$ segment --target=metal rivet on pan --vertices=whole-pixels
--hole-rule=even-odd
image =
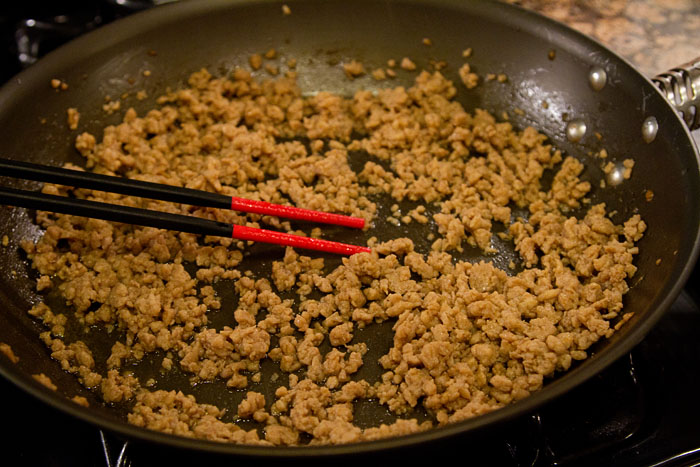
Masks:
[[[581,140],[584,136],[586,132],[587,128],[585,122],[579,119],[571,120],[567,125],[566,130],[566,134],[569,141],[573,142],[577,142]]]
[[[622,183],[624,179],[624,167],[616,165],[611,171],[607,173],[606,178],[607,184],[610,186],[614,186],[618,185]]]
[[[589,72],[589,82],[591,86],[595,91],[599,91],[603,89],[607,82],[607,74],[605,70],[601,67],[597,66],[593,66]]]
[[[655,138],[658,132],[658,123],[655,117],[651,116],[645,119],[642,125],[642,134],[643,140],[647,143],[651,143]]]

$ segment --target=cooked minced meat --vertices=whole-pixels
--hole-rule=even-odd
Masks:
[[[19,358],[14,352],[11,346],[10,345],[3,342],[0,342],[0,353],[4,354],[10,362],[15,363],[15,364],[19,362]]]
[[[68,125],[71,130],[76,130],[78,127],[80,116],[80,114],[76,108],[68,108],[67,111],[67,121]]]
[[[38,373],[40,374],[36,374],[32,375],[34,379],[46,387],[52,390],[52,391],[56,391],[58,388],[49,377],[42,373]]]
[[[584,165],[552,148],[534,128],[517,129],[482,110],[467,112],[455,98],[458,89],[439,72],[419,72],[413,86],[358,92],[349,98],[324,92],[305,98],[297,86],[294,73],[260,82],[238,69],[228,78],[214,78],[205,69],[192,75],[186,87],[158,98],[158,107],[142,115],[128,108],[121,123],[106,127],[101,137],[86,133],[77,136],[76,148],[95,172],[358,216],[379,224],[377,197],[391,197],[393,219],[432,227],[430,249],[423,252],[408,238],[369,242],[373,252],[353,255],[329,271],[324,259],[289,249],[272,264],[270,277],[259,277],[242,266],[248,246],[243,242],[43,212],[36,219],[46,232],[38,241],[22,244],[39,275],[37,289],[59,294],[70,310],[61,314],[40,303],[29,311],[49,329],[41,335],[53,358],[109,403],[130,403],[129,423],[173,434],[228,442],[285,445],[357,442],[419,431],[493,411],[538,391],[548,379],[588,356],[588,349],[631,317],[623,311],[623,297],[636,270],[633,259],[646,226],[637,214],[621,224],[612,223],[603,204],[590,205],[586,197],[592,186],[580,178]],[[44,192],[201,217],[257,227],[265,224],[292,232],[291,224],[277,219],[46,184]],[[236,408],[200,403],[192,394],[158,388],[158,379],[142,381],[128,369],[151,354],[162,354],[162,372],[178,368],[194,382],[220,381],[244,397]],[[363,329],[385,321],[394,323],[390,350],[378,360],[382,376],[372,381],[357,378],[371,346],[356,337]],[[114,345],[101,371],[88,344],[64,338],[67,326],[116,330],[121,337]],[[520,265],[511,260],[508,273],[489,262],[459,259],[467,246],[495,255],[495,227],[501,240],[511,242]],[[393,423],[367,428],[354,424],[354,403],[363,400],[377,401],[398,417]],[[210,326],[210,315],[225,306],[213,285],[227,279],[236,298],[231,321],[221,327]],[[250,389],[261,382],[264,362],[276,365],[274,398]],[[349,151],[363,151],[369,156],[357,173],[349,166]],[[433,416],[427,421],[400,418],[419,406]],[[459,73],[467,88],[479,81],[466,64]],[[544,190],[540,181],[547,171],[553,172],[551,186]],[[236,420],[256,421],[259,429],[241,428]],[[262,59],[253,55],[251,65],[258,69]],[[413,203],[402,214],[399,202]]]
[[[364,65],[360,62],[355,60],[350,61],[350,62],[343,64],[343,68],[346,75],[351,79],[363,75],[365,72]]]

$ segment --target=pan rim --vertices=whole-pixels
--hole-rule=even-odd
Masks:
[[[23,390],[55,408],[95,425],[131,438],[192,450],[247,456],[280,457],[316,457],[394,449],[490,428],[531,412],[545,403],[560,396],[592,377],[627,353],[640,342],[680,294],[697,260],[700,249],[700,229],[696,228],[694,241],[690,255],[674,285],[655,309],[616,343],[597,356],[595,361],[585,363],[574,370],[558,377],[536,393],[518,402],[490,413],[426,431],[408,435],[352,444],[296,447],[271,447],[232,444],[180,437],[133,426],[124,421],[106,419],[86,408],[79,406],[51,391],[32,383],[31,378],[17,375],[0,365],[0,374]],[[18,86],[31,86],[35,82],[43,82],[43,76],[75,55],[85,57],[115,45],[136,33],[142,33],[148,26],[167,23],[192,14],[202,14],[214,9],[261,3],[257,0],[214,0],[207,2],[180,2],[167,4],[123,18],[89,33],[63,46],[47,55],[29,69],[18,74],[0,89],[0,108],[9,105]],[[494,16],[506,11],[519,11],[515,19],[529,17],[527,30],[532,33],[537,24],[546,26],[552,32],[576,38],[576,43],[599,49],[643,78],[665,100],[662,94],[651,81],[626,60],[595,40],[574,30],[563,24],[534,12],[512,5],[499,2],[478,2],[466,6],[455,0],[409,0],[401,3],[422,4],[441,7],[465,8]],[[692,136],[680,117],[669,105],[669,109],[683,129],[695,155],[696,162],[700,167],[700,157]]]

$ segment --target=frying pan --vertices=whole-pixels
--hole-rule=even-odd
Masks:
[[[58,367],[36,335],[43,329],[25,312],[42,298],[35,292],[33,272],[17,246],[21,238],[37,239],[42,233],[32,222],[32,212],[6,207],[0,208],[0,233],[10,239],[0,258],[0,341],[9,344],[20,359],[17,365],[0,356],[0,374],[49,405],[128,438],[195,450],[235,455],[274,457],[296,455],[307,457],[390,450],[460,435],[470,435],[527,413],[587,380],[624,354],[642,339],[680,292],[698,254],[700,182],[697,152],[687,126],[656,86],[619,57],[592,40],[560,24],[517,7],[501,3],[448,0],[372,1],[302,0],[291,3],[292,15],[282,15],[282,2],[245,0],[183,2],[159,7],[116,22],[71,42],[12,79],[0,92],[0,152],[3,156],[47,164],[80,163],[65,117],[68,106],[81,109],[81,129],[100,136],[102,127],[119,121],[119,113],[107,116],[101,107],[106,95],[116,99],[126,91],[147,90],[148,100],[127,102],[141,114],[155,105],[155,98],[169,87],[183,86],[188,75],[204,66],[216,74],[225,74],[237,66],[246,67],[248,55],[275,48],[281,56],[297,58],[300,87],[307,93],[323,90],[349,95],[357,89],[411,84],[415,74],[401,71],[395,80],[379,83],[365,77],[350,81],[344,78],[341,63],[357,58],[369,69],[384,65],[389,58],[411,57],[421,70],[436,59],[448,63],[442,74],[459,83],[457,70],[464,61],[462,51],[470,46],[475,53],[468,60],[477,74],[506,73],[507,83],[485,82],[472,91],[460,88],[457,99],[469,110],[483,107],[498,116],[507,111],[516,129],[531,125],[547,135],[555,146],[581,160],[587,167],[584,178],[592,182],[591,202],[606,202],[618,222],[638,212],[649,226],[636,259],[637,270],[624,306],[635,315],[614,337],[593,347],[591,358],[549,382],[540,392],[495,412],[423,433],[355,445],[293,448],[270,448],[224,444],[177,437],[133,427],[124,421],[125,407],[108,407]],[[243,396],[213,383],[191,387],[185,375],[176,372],[160,380],[164,389],[179,388],[196,394],[198,400],[231,407]],[[600,181],[606,177],[593,155],[605,147],[615,164],[631,157],[636,161],[631,179],[599,189]],[[360,337],[371,344],[366,363],[389,348],[387,327],[372,326]],[[413,235],[420,248],[423,234],[410,227],[389,228],[378,223],[366,234],[385,239]],[[256,247],[250,257],[252,266],[262,273],[283,253],[277,248]],[[504,248],[496,257],[486,257],[468,249],[463,258],[507,264],[514,253]],[[385,409],[368,407],[355,420],[367,425],[386,420]],[[365,240],[361,234],[328,230],[330,239],[359,243]],[[36,382],[30,374],[46,373],[60,389],[52,392]],[[566,137],[570,122],[585,122],[587,130],[580,138]],[[140,376],[156,373],[158,364],[147,360],[139,366]],[[591,71],[606,72],[605,86],[591,85]],[[70,87],[60,93],[48,84],[53,77],[65,81]],[[77,394],[87,398],[91,408],[81,407],[67,400]],[[653,139],[647,131],[652,116],[659,128]],[[264,383],[250,389],[270,393],[274,389]],[[37,187],[29,183],[1,180],[9,185]],[[97,360],[104,359],[109,349],[97,350]],[[55,297],[48,296],[52,306],[60,307]],[[431,47],[422,42],[430,37]]]

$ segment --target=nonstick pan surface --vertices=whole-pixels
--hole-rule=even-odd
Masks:
[[[247,56],[275,48],[280,56],[297,59],[300,86],[307,94],[323,90],[349,95],[358,89],[411,84],[415,74],[401,71],[395,80],[379,84],[368,77],[350,81],[344,78],[341,64],[357,58],[369,69],[384,65],[389,58],[411,57],[419,67],[429,69],[432,60],[443,60],[449,65],[441,72],[458,83],[457,69],[464,61],[462,51],[470,46],[474,52],[468,61],[477,74],[505,73],[507,83],[487,82],[468,92],[461,87],[457,99],[468,109],[483,108],[498,116],[507,111],[516,129],[534,125],[559,148],[586,163],[585,178],[598,188],[605,175],[592,155],[605,148],[615,164],[632,157],[635,161],[633,177],[619,184],[592,190],[592,203],[605,202],[618,221],[638,212],[649,226],[636,261],[639,270],[625,299],[626,310],[635,312],[633,319],[608,341],[600,343],[587,361],[545,385],[541,392],[496,412],[425,433],[357,445],[304,448],[270,448],[230,445],[176,437],[137,428],[124,422],[124,407],[107,407],[52,361],[37,336],[42,329],[25,311],[44,297],[35,292],[35,275],[18,247],[21,238],[36,238],[42,233],[32,222],[32,213],[7,207],[0,208],[0,235],[8,235],[9,243],[0,259],[1,342],[9,344],[21,360],[16,365],[0,358],[1,374],[45,402],[125,436],[187,448],[232,454],[271,456],[293,455],[312,456],[395,448],[491,427],[527,412],[578,385],[626,353],[647,333],[680,291],[697,256],[700,188],[697,153],[687,128],[651,82],[601,45],[559,24],[519,8],[495,2],[426,1],[307,1],[291,2],[292,15],[282,15],[282,3],[247,1],[184,2],[157,8],[108,25],[57,50],[15,78],[0,91],[0,152],[2,156],[49,164],[82,161],[73,148],[74,135],[67,131],[64,114],[69,106],[81,109],[81,128],[98,136],[106,125],[119,122],[119,113],[109,116],[102,111],[105,96],[117,97],[128,91],[146,89],[149,99],[129,102],[140,114],[155,105],[154,99],[167,89],[184,85],[189,74],[205,66],[215,74],[226,74],[237,66],[247,67]],[[161,383],[165,389],[181,388],[205,402],[233,407],[243,396],[212,383],[191,388],[186,376],[175,371]],[[387,239],[409,235],[424,249],[426,233],[411,225],[398,228],[377,223],[366,235]],[[366,363],[389,348],[388,326],[370,326],[361,338],[371,344]],[[248,260],[253,271],[263,273],[283,252],[272,247],[257,246]],[[502,266],[516,255],[504,245],[495,257],[486,257],[474,250],[465,250],[465,260],[489,259]],[[588,129],[580,142],[567,139],[567,123],[580,119]],[[642,123],[652,115],[660,127],[653,142],[643,141]],[[387,415],[382,408],[368,409],[355,421],[372,425]],[[606,86],[596,91],[590,84],[590,72],[599,67],[607,73]],[[356,243],[366,240],[356,233],[329,230],[329,238]],[[53,393],[34,381],[30,374],[46,373],[60,389]],[[137,369],[143,377],[158,371],[157,362],[146,361]],[[90,401],[90,409],[77,406],[67,399],[79,393]],[[57,92],[49,84],[54,77],[69,83],[68,91]],[[275,389],[263,383],[248,389],[271,393]],[[645,195],[650,191],[655,195],[649,202]],[[422,43],[430,37],[431,47]]]

